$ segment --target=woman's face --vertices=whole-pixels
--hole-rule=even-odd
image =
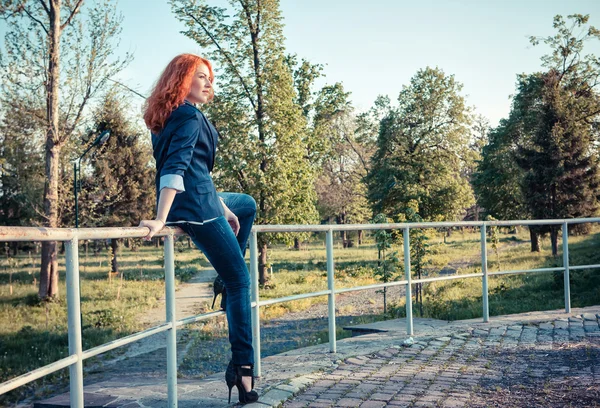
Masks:
[[[203,104],[208,102],[210,99],[212,91],[212,86],[210,77],[210,73],[207,66],[204,64],[200,64],[192,80],[190,91],[186,98],[189,101],[195,104],[199,103]]]

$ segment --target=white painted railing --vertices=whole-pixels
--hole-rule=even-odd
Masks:
[[[568,224],[600,222],[600,218],[585,218],[585,219],[464,222],[409,223],[395,224],[309,225],[257,225],[253,227],[250,238],[250,259],[253,341],[255,357],[255,373],[261,376],[259,307],[311,297],[328,295],[329,344],[331,353],[336,353],[335,295],[345,292],[404,285],[406,289],[406,335],[413,335],[413,325],[411,288],[413,284],[440,281],[482,277],[483,321],[489,322],[488,277],[499,275],[564,271],[564,288],[565,312],[571,312],[569,270],[600,268],[600,265],[586,265],[570,266],[568,256]],[[175,314],[174,244],[174,237],[183,233],[177,228],[166,228],[157,235],[165,238],[164,253],[165,264],[166,322],[151,328],[87,350],[82,350],[80,304],[78,246],[79,241],[114,238],[133,238],[146,236],[148,228],[122,228],[64,229],[17,227],[0,227],[0,241],[64,241],[66,248],[66,268],[69,356],[0,384],[0,395],[66,367],[70,368],[70,406],[77,408],[83,408],[83,360],[161,332],[167,331],[167,367],[168,407],[177,407],[176,330],[178,326],[209,319],[225,314],[221,311],[192,316],[177,320]],[[269,232],[320,232],[326,232],[327,278],[328,290],[259,301],[257,233]],[[405,280],[341,289],[335,289],[333,251],[333,233],[337,231],[377,230],[403,229],[403,238]],[[410,270],[410,229],[421,228],[443,228],[447,227],[479,227],[481,232],[481,273],[412,280]],[[522,270],[513,270],[488,273],[487,258],[486,227],[491,226],[514,226],[519,225],[558,225],[562,226],[563,267]]]

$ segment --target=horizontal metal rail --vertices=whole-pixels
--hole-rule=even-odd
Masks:
[[[143,331],[133,334],[124,337],[104,344],[87,350],[82,353],[84,360],[119,347],[124,346],[159,333],[165,332],[171,328],[171,323],[165,323],[150,328]]]
[[[600,264],[569,266],[568,251],[568,224],[599,223],[600,218],[586,218],[582,219],[444,222],[326,225],[253,225],[250,241],[250,260],[252,280],[252,311],[256,374],[260,376],[260,334],[259,307],[319,296],[328,296],[329,310],[328,314],[330,350],[335,353],[335,295],[355,291],[406,285],[407,334],[412,335],[412,288],[414,284],[470,278],[482,278],[484,306],[483,315],[484,322],[489,320],[487,276],[563,271],[565,278],[565,311],[570,312],[570,293],[569,270],[600,268]],[[147,235],[149,229],[140,227],[118,228],[84,228],[78,229],[23,227],[0,227],[0,242],[15,241],[63,241],[67,243],[67,302],[69,310],[69,356],[0,384],[0,395],[51,373],[69,367],[71,374],[71,407],[83,407],[83,386],[81,366],[83,360],[162,332],[167,332],[168,407],[177,407],[175,327],[211,319],[224,314],[222,310],[176,320],[175,314],[174,267],[174,237],[185,234],[178,228],[166,227],[155,236],[165,237],[165,261],[167,322],[85,351],[81,351],[81,344],[79,312],[80,294],[76,284],[79,280],[78,249],[79,241],[86,240],[124,238],[140,238]],[[267,232],[326,232],[328,290],[294,295],[275,299],[260,300],[258,293],[258,265],[257,234]],[[333,243],[332,235],[333,231],[374,230],[384,230],[403,229],[404,237],[404,254],[405,280],[348,288],[335,289],[334,280]],[[453,228],[452,227],[481,227],[482,273],[477,273],[427,278],[413,280],[410,271],[410,248],[409,229]],[[563,232],[563,267],[487,272],[486,226],[514,226],[518,225],[561,225]]]
[[[215,317],[221,316],[227,314],[223,311],[214,311],[216,312],[211,312],[192,316],[178,320],[177,321],[176,326],[178,327],[187,324],[191,324],[196,323],[202,321],[208,320]]]
[[[559,271],[563,271],[566,269],[563,267],[557,267],[553,268],[542,268],[527,270],[513,270],[505,271],[491,272],[487,274],[491,276],[500,275],[510,275],[514,274],[535,273],[545,273]]]
[[[47,375],[55,372],[70,366],[78,361],[78,355],[71,355],[64,358],[42,367],[41,367],[19,376],[0,384],[0,395],[10,391]]]
[[[349,288],[344,288],[336,289],[334,293],[338,294],[355,291],[377,289],[396,286],[405,285],[409,282],[405,280],[395,281],[384,283],[368,285]]]
[[[368,224],[339,224],[317,225],[256,225],[252,227],[253,231],[262,233],[267,232],[311,232],[348,231],[416,228],[421,229],[463,227],[502,226],[555,225],[589,223],[600,223],[600,218],[580,218],[576,219],[526,220],[502,221],[478,221],[444,222],[396,223]],[[0,242],[23,241],[68,241],[74,238],[81,240],[87,240],[121,238],[141,238],[147,235],[149,229],[137,227],[78,228],[14,227],[0,226]],[[185,235],[183,231],[177,227],[166,227],[154,236]]]
[[[258,302],[258,306],[265,306],[274,304],[281,303],[308,298],[328,295],[332,294],[330,290],[326,290],[324,291],[316,292],[301,294],[293,295],[285,297],[273,299],[263,300]],[[257,305],[256,301],[251,303],[253,307]]]
[[[471,278],[482,277],[484,273],[476,273],[472,274],[463,274],[448,276],[433,278],[427,278],[411,280],[413,284],[418,283],[424,283],[440,281],[456,280],[466,278]]]
[[[597,269],[600,268],[600,264],[596,264],[592,265],[584,265],[574,266],[570,266],[568,267],[572,270],[593,269]]]

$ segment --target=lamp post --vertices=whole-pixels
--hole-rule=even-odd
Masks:
[[[99,146],[103,144],[108,140],[110,136],[110,130],[105,130],[96,138],[92,145],[87,148],[83,153],[74,163],[74,186],[75,208],[75,227],[78,228],[79,227],[78,216],[78,195],[79,187],[77,179],[78,175],[78,171],[80,173],[81,161],[86,154],[94,147]]]

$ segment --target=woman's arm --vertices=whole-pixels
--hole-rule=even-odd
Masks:
[[[161,189],[159,199],[156,220],[142,220],[139,225],[139,227],[146,227],[150,230],[148,235],[143,239],[149,240],[164,227],[168,214],[174,200],[174,198],[177,193],[176,189],[166,187]]]

